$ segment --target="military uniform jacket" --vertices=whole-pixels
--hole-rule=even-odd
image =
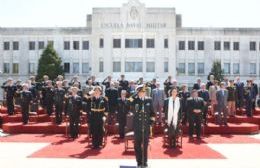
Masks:
[[[152,99],[147,97],[146,96],[144,100],[142,100],[138,97],[132,101],[132,103],[134,110],[134,116],[133,123],[134,133],[138,135],[138,134],[142,134],[143,130],[145,134],[149,134],[150,132],[150,126],[152,125],[155,115],[152,103]]]
[[[90,115],[91,119],[89,120],[93,121],[95,120],[94,118],[98,119],[96,120],[103,118],[101,117],[105,116],[105,112],[109,111],[108,110],[108,103],[106,99],[102,96],[98,97],[100,98],[93,97],[91,100],[91,107],[90,111],[91,111]]]

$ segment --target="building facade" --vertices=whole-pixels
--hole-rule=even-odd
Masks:
[[[121,74],[125,74],[127,79],[136,79],[141,76],[148,81],[155,77],[162,81],[170,74],[181,83],[186,83],[191,84],[199,77],[205,80],[211,69],[214,60],[220,60],[224,71],[225,75],[229,77],[241,76],[242,80],[249,78],[254,78],[259,82],[260,68],[260,28],[202,28],[182,27],[182,22],[181,15],[175,13],[175,8],[146,8],[144,4],[136,0],[131,0],[120,8],[93,8],[93,13],[87,16],[86,23],[86,27],[37,28],[0,28],[0,59],[1,83],[9,77],[25,80],[32,75],[36,75],[38,63],[38,61],[44,48],[50,43],[55,49],[62,59],[66,78],[71,78],[72,76],[79,75],[81,80],[85,81],[86,77],[90,75],[95,75],[100,81],[110,74],[117,79]]]

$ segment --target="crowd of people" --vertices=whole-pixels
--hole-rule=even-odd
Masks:
[[[89,129],[92,140],[93,148],[97,149],[101,147],[104,134],[104,123],[112,124],[119,122],[119,135],[122,140],[125,136],[125,128],[128,114],[133,112],[134,116],[135,148],[138,165],[147,164],[147,148],[150,131],[149,127],[153,124],[167,126],[170,147],[176,147],[176,134],[178,133],[179,125],[189,125],[189,138],[193,141],[193,133],[195,128],[197,137],[200,140],[202,124],[207,125],[207,119],[209,115],[214,116],[216,124],[223,125],[228,125],[227,120],[228,117],[235,117],[237,110],[246,109],[245,115],[252,118],[255,107],[259,102],[257,98],[258,94],[258,85],[252,80],[247,80],[245,84],[241,82],[239,76],[234,80],[230,80],[226,78],[222,81],[215,80],[213,75],[210,75],[208,81],[203,83],[199,78],[192,88],[188,88],[186,84],[180,85],[170,76],[163,82],[163,86],[155,79],[146,83],[141,76],[137,81],[127,81],[122,74],[118,80],[113,80],[112,75],[105,78],[103,82],[97,82],[94,76],[89,77],[83,85],[76,75],[71,81],[66,80],[60,75],[53,81],[49,80],[49,76],[45,75],[42,82],[37,82],[34,76],[23,82],[19,80],[15,82],[9,78],[2,86],[5,92],[4,99],[7,107],[8,115],[14,115],[14,105],[21,107],[23,124],[27,124],[29,119],[29,113],[32,111],[36,112],[39,106],[43,107],[46,113],[50,116],[55,112],[55,120],[57,125],[61,125],[63,116],[68,116],[69,120],[70,136],[74,139],[78,137],[80,117],[82,115],[86,115],[88,120]],[[144,155],[140,155],[143,142]]]

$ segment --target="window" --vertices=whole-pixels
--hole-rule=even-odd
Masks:
[[[79,73],[79,63],[73,63],[73,73],[75,74]]]
[[[125,48],[142,48],[142,39],[125,39]]]
[[[168,62],[164,62],[164,72],[169,72],[169,65],[168,67],[169,63]]]
[[[204,64],[205,63],[198,63],[197,66],[198,66],[197,69],[198,74],[204,74],[205,73]]]
[[[70,50],[70,41],[64,41],[64,50]]]
[[[121,39],[113,39],[113,48],[121,48]]]
[[[198,41],[198,50],[204,50],[204,41]]]
[[[4,47],[3,45],[4,50],[10,50],[10,42],[4,42]]]
[[[49,46],[54,47],[54,41],[48,41],[48,45],[51,45]]]
[[[10,73],[10,64],[8,63],[4,63],[4,66],[3,73],[8,74]]]
[[[126,62],[125,65],[125,72],[142,72],[143,70],[143,66],[142,62]]]
[[[85,50],[89,50],[89,41],[83,41],[82,44],[82,49]]]
[[[219,41],[215,41],[214,44],[214,49],[217,50],[221,50],[221,42]]]
[[[14,41],[13,44],[13,50],[19,50],[19,42],[18,41]]]
[[[164,39],[164,48],[168,48],[168,39]]]
[[[233,74],[240,74],[240,67],[239,63],[234,63],[233,66]]]
[[[155,48],[155,40],[153,39],[146,39],[146,48]]]
[[[181,74],[185,74],[186,72],[185,67],[185,63],[179,63],[178,69],[178,73]]]
[[[70,73],[70,63],[64,63],[64,73]]]
[[[75,50],[79,50],[79,41],[73,41],[73,49]]]
[[[40,50],[44,49],[45,45],[44,47],[44,41],[39,41],[38,44],[38,49]]]
[[[28,65],[29,69],[28,71],[29,73],[30,74],[35,74],[35,63],[29,63],[29,67]]]
[[[230,74],[230,63],[224,63],[224,74]]]
[[[185,50],[185,41],[179,41],[179,50]]]
[[[121,72],[121,62],[119,61],[117,62],[113,62],[113,72]]]
[[[104,63],[105,62],[101,61],[99,63],[99,72],[104,72]]]
[[[19,64],[17,63],[13,63],[12,70],[13,75],[14,74],[18,74],[19,72]]]
[[[226,41],[224,43],[224,50],[230,50],[230,42]]]
[[[191,75],[195,75],[195,63],[188,63],[188,74]]]
[[[250,74],[256,74],[256,63],[250,63]]]
[[[233,50],[238,51],[240,48],[240,43],[238,42],[233,42]]]
[[[100,48],[104,48],[104,39],[102,38],[100,38],[99,42],[99,46]]]
[[[250,44],[250,51],[255,51],[256,49],[256,42],[255,41],[251,41]]]
[[[34,41],[30,41],[29,44],[29,50],[35,50],[35,42]]]
[[[155,62],[147,62],[146,65],[146,72],[155,72]]]
[[[188,50],[194,50],[195,48],[195,42],[193,41],[188,41]]]
[[[82,73],[89,73],[89,63],[82,63]]]

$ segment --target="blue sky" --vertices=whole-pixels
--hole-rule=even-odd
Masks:
[[[122,3],[126,3],[129,0],[0,0],[0,27],[47,27],[64,26],[68,27],[82,26],[86,26],[86,14],[92,13],[92,7],[120,7]],[[260,0],[140,0],[141,2],[146,4],[147,7],[175,7],[177,13],[182,14],[183,18],[183,26],[188,27],[260,27],[260,22],[259,18],[260,14]]]

